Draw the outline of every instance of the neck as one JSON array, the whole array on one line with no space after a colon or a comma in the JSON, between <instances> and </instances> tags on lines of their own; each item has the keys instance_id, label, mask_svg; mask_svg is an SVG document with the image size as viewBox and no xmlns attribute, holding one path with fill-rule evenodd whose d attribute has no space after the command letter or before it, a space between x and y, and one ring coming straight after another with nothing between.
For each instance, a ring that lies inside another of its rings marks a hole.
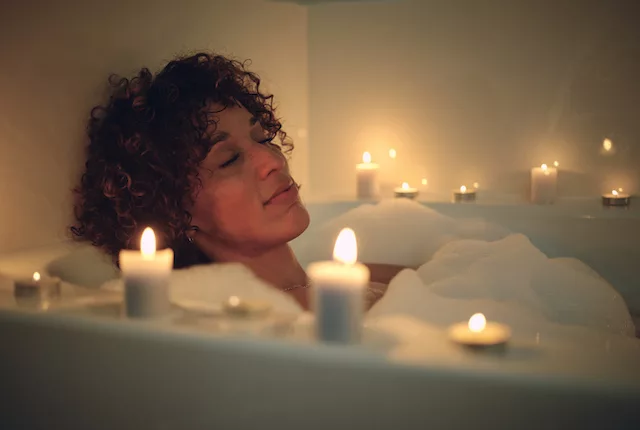
<instances>
[{"instance_id":1,"label":"neck","mask_svg":"<svg viewBox=\"0 0 640 430\"><path fill-rule=\"evenodd\" d=\"M215 262L233 262L242 263L251 270L256 276L280 289L284 289L297 285L304 285L307 281L307 276L289 245L285 244L260 252L245 253L227 249L223 250L218 249L216 250L210 249L204 244L199 244L203 252Z\"/></svg>"}]
</instances>

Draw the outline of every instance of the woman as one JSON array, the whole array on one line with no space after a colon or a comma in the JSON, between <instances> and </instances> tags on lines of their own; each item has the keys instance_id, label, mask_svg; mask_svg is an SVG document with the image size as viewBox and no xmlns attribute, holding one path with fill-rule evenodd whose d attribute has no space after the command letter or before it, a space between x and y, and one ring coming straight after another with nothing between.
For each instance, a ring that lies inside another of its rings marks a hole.
<instances>
[{"instance_id":1,"label":"woman","mask_svg":"<svg viewBox=\"0 0 640 430\"><path fill-rule=\"evenodd\" d=\"M110 79L113 89L108 105L93 108L88 127L89 144L85 171L76 193L79 198L75 208L76 224L70 228L75 238L88 241L112 255L116 264L119 250L138 248L142 229L150 225L155 231L159 247L171 247L175 252L175 268L213 262L241 262L263 280L293 296L303 307L308 308L307 295L308 279L288 244L309 226L309 215L298 196L299 186L290 175L286 157L294 147L275 115L272 96L260 92L260 78L245 69L244 64L218 55L200 53L171 61L154 78L148 69L142 69L134 79ZM371 267L373 281L385 283L397 272L398 268L376 265ZM383 294L384 288L370 288L368 296L370 305Z\"/></svg>"}]
</instances>

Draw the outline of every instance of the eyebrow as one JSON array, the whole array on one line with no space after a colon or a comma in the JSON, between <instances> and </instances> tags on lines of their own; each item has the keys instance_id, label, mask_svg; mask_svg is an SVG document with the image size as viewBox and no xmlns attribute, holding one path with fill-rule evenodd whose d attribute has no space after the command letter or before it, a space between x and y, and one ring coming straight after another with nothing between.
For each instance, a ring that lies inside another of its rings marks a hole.
<instances>
[{"instance_id":1,"label":"eyebrow","mask_svg":"<svg viewBox=\"0 0 640 430\"><path fill-rule=\"evenodd\" d=\"M225 132L218 132L211 140L211 146L215 145L215 144L225 140L230 137L229 133ZM252 127L253 126L258 122L258 117L254 116L253 116L249 119L249 123Z\"/></svg>"}]
</instances>

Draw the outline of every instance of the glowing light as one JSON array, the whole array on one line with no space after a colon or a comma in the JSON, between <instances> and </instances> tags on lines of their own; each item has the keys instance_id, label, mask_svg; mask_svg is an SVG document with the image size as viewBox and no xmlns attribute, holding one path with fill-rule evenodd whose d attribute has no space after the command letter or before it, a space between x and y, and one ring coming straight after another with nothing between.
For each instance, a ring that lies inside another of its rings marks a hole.
<instances>
[{"instance_id":1,"label":"glowing light","mask_svg":"<svg viewBox=\"0 0 640 430\"><path fill-rule=\"evenodd\" d=\"M603 141L602 145L604 150L608 152L609 151L611 151L613 144L611 140L607 138Z\"/></svg>"},{"instance_id":2,"label":"glowing light","mask_svg":"<svg viewBox=\"0 0 640 430\"><path fill-rule=\"evenodd\" d=\"M479 188L479 184L478 182L474 182L473 186L476 190L477 189Z\"/></svg>"},{"instance_id":3,"label":"glowing light","mask_svg":"<svg viewBox=\"0 0 640 430\"><path fill-rule=\"evenodd\" d=\"M409 189L409 184L407 182L403 182L401 186L402 189L407 190Z\"/></svg>"},{"instance_id":4,"label":"glowing light","mask_svg":"<svg viewBox=\"0 0 640 430\"><path fill-rule=\"evenodd\" d=\"M363 163L367 164L370 163L371 163L371 154L368 152L364 152L362 157Z\"/></svg>"},{"instance_id":5,"label":"glowing light","mask_svg":"<svg viewBox=\"0 0 640 430\"><path fill-rule=\"evenodd\" d=\"M424 177L421 181L422 186L423 185L427 185L428 184L428 180L425 178Z\"/></svg>"},{"instance_id":6,"label":"glowing light","mask_svg":"<svg viewBox=\"0 0 640 430\"><path fill-rule=\"evenodd\" d=\"M355 232L349 228L343 228L339 234L336 240L333 252L333 259L346 264L354 264L357 260L357 242Z\"/></svg>"},{"instance_id":7,"label":"glowing light","mask_svg":"<svg viewBox=\"0 0 640 430\"><path fill-rule=\"evenodd\" d=\"M620 192L623 192L623 188L618 188L619 193Z\"/></svg>"},{"instance_id":8,"label":"glowing light","mask_svg":"<svg viewBox=\"0 0 640 430\"><path fill-rule=\"evenodd\" d=\"M616 190L612 190L612 195L614 196L618 196L618 191Z\"/></svg>"},{"instance_id":9,"label":"glowing light","mask_svg":"<svg viewBox=\"0 0 640 430\"><path fill-rule=\"evenodd\" d=\"M40 276L39 272L34 272L33 275L33 280L37 282L38 281L41 279L41 274Z\"/></svg>"},{"instance_id":10,"label":"glowing light","mask_svg":"<svg viewBox=\"0 0 640 430\"><path fill-rule=\"evenodd\" d=\"M541 167L542 170L547 170L548 168L549 167L545 164L542 164Z\"/></svg>"},{"instance_id":11,"label":"glowing light","mask_svg":"<svg viewBox=\"0 0 640 430\"><path fill-rule=\"evenodd\" d=\"M392 148L393 149L389 149L389 156L390 158L395 159L397 155L396 150Z\"/></svg>"},{"instance_id":12,"label":"glowing light","mask_svg":"<svg viewBox=\"0 0 640 430\"><path fill-rule=\"evenodd\" d=\"M156 240L155 235L153 231L149 226L143 232L141 239L141 253L144 259L151 259L155 256L156 250Z\"/></svg>"},{"instance_id":13,"label":"glowing light","mask_svg":"<svg viewBox=\"0 0 640 430\"><path fill-rule=\"evenodd\" d=\"M460 187L460 191L463 193L465 193L467 191L467 187L463 185L463 186Z\"/></svg>"},{"instance_id":14,"label":"glowing light","mask_svg":"<svg viewBox=\"0 0 640 430\"><path fill-rule=\"evenodd\" d=\"M240 303L240 301L239 297L235 296L231 296L228 300L229 305L233 307L237 307Z\"/></svg>"},{"instance_id":15,"label":"glowing light","mask_svg":"<svg viewBox=\"0 0 640 430\"><path fill-rule=\"evenodd\" d=\"M554 163L553 163L555 167L559 167L559 162L558 161L554 161Z\"/></svg>"},{"instance_id":16,"label":"glowing light","mask_svg":"<svg viewBox=\"0 0 640 430\"><path fill-rule=\"evenodd\" d=\"M481 332L485 329L486 325L486 320L485 316L481 313L475 313L469 320L468 326L471 331L477 333Z\"/></svg>"}]
</instances>

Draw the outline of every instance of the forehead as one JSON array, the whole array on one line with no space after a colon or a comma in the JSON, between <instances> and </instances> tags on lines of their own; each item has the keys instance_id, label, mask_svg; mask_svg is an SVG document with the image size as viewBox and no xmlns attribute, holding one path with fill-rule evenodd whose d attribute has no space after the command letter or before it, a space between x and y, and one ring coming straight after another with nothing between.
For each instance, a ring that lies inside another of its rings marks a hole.
<instances>
[{"instance_id":1,"label":"forehead","mask_svg":"<svg viewBox=\"0 0 640 430\"><path fill-rule=\"evenodd\" d=\"M209 130L213 132L232 132L239 129L246 129L251 127L253 115L245 108L241 106L235 106L225 107L218 104L212 103L207 107L212 124L209 125Z\"/></svg>"}]
</instances>

